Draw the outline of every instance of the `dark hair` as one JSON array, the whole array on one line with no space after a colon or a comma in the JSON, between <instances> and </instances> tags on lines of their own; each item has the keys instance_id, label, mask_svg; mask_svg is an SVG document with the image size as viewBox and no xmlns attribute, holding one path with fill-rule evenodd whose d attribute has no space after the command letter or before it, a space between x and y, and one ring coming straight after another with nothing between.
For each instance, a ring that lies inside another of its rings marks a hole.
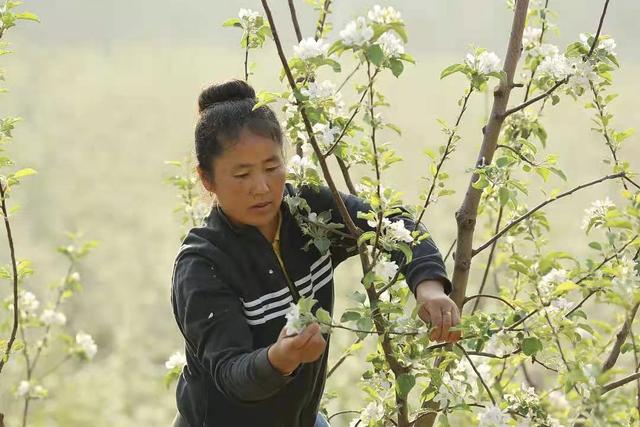
<instances>
[{"instance_id":1,"label":"dark hair","mask_svg":"<svg viewBox=\"0 0 640 427\"><path fill-rule=\"evenodd\" d=\"M282 147L283 143L282 129L275 114L268 106L261 106L254 110L253 108L256 103L255 91L249 84L241 80L231 80L218 84L213 84L202 90L198 100L199 111L200 115L195 130L195 148L198 165L212 181L213 177L212 163L214 159L223 153L224 149L229 147L239 136L241 132L245 128L258 135L272 139Z\"/></svg>"}]
</instances>

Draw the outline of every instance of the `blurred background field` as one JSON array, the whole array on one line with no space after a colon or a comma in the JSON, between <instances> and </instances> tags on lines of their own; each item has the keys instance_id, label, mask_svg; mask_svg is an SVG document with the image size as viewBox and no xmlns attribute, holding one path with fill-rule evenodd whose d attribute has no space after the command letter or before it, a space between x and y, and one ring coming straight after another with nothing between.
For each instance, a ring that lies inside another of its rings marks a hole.
<instances>
[{"instance_id":1,"label":"blurred background field","mask_svg":"<svg viewBox=\"0 0 640 427\"><path fill-rule=\"evenodd\" d=\"M197 97L204 84L241 76L243 55L239 47L239 30L222 28L221 23L243 7L261 10L259 1L218 2L206 1L131 1L32 0L25 7L41 16L41 24L24 23L6 35L14 54L0 58L10 92L0 97L3 114L22 116L9 151L20 167L34 167L39 174L25 180L10 203L20 203L23 209L13 220L17 256L33 260L36 273L26 285L38 295L65 272L66 264L54 247L67 243L64 232L78 230L101 243L80 268L85 290L65 308L72 330L83 329L95 337L99 352L91 364L71 363L45 381L51 398L32 403L31 426L168 426L175 412L174 388L166 389L162 381L167 357L182 346L169 303L170 275L182 230L177 216L171 212L178 202L174 189L162 182L173 170L163 161L182 158L192 151ZM410 41L406 49L418 60L398 79L385 75L381 87L393 106L383 113L403 129L402 137L386 134L406 161L388 174L390 184L405 191L407 201L416 202L427 160L422 151L444 143L436 117L453 123L465 83L459 76L439 81L440 70L462 59L472 43L496 52L503 59L511 21L503 0L469 1L386 1L401 11L408 24ZM547 151L560 154L559 166L568 173L569 185L553 177L545 187L563 189L605 175L610 168L601 161L609 153L600 137L590 130L590 112L581 108L586 99L575 102L566 97L558 106L544 110L549 137ZM621 94L612 107L617 129L637 126L640 119L638 76L640 72L639 26L640 3L634 0L613 0L603 31L616 39L621 68L615 75L614 91ZM455 236L454 213L462 200L481 139L481 129L490 98L475 95L462 128L463 141L447 168L457 193L436 203L424 220L444 253ZM587 239L580 227L583 210L592 200L608 196L616 201L618 183L592 188L555 204L548 212L553 229L550 248L588 255ZM594 32L603 2L599 0L552 1L560 31L549 40L560 47L577 39L579 32ZM252 58L258 64L250 82L259 90L280 90L279 67L273 45L269 44ZM349 398L331 404L331 410L358 409L362 397L351 384L359 375L357 360L351 360L328 383L327 390L349 386ZM12 361L0 380L0 411L8 414L7 426L15 426L23 405L12 395L19 373ZM348 303L347 295L358 286L358 264L353 260L339 269L336 281L336 318ZM337 31L376 1L335 1L331 21ZM294 38L285 2L272 2L280 29L290 53ZM640 169L640 151L637 134L627 142L621 156ZM304 34L311 34L316 17L304 2L297 5ZM333 361L352 338L337 331L331 349ZM543 199L542 192L531 191L531 205ZM0 247L3 263L9 262L4 243ZM520 100L523 94L517 89L512 98ZM8 282L4 282L2 297L8 294Z\"/></svg>"}]
</instances>

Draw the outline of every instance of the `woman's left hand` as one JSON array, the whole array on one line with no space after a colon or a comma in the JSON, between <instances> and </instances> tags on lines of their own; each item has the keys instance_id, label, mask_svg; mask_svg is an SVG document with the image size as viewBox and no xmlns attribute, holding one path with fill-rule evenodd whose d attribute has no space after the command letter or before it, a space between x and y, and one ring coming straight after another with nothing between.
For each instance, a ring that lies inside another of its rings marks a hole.
<instances>
[{"instance_id":1,"label":"woman's left hand","mask_svg":"<svg viewBox=\"0 0 640 427\"><path fill-rule=\"evenodd\" d=\"M416 300L420 307L418 314L421 319L426 323L430 323L434 327L430 335L430 339L439 342L443 341L453 343L457 342L461 337L461 331L449 331L450 327L460 324L460 314L457 305L444 292L443 286L439 281L433 280L428 280L419 283L416 289Z\"/></svg>"}]
</instances>

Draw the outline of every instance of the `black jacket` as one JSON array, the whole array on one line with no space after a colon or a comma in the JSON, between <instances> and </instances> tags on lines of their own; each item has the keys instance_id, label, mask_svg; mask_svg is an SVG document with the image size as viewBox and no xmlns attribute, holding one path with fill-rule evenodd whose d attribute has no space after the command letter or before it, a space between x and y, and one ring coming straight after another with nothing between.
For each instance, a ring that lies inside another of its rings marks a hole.
<instances>
[{"instance_id":1,"label":"black jacket","mask_svg":"<svg viewBox=\"0 0 640 427\"><path fill-rule=\"evenodd\" d=\"M310 240L302 232L287 206L283 201L280 248L286 272L293 283L291 290L270 243L254 226L234 226L219 207L214 207L201 226L192 228L185 238L176 258L173 270L171 300L176 321L184 338L187 363L178 381L176 395L179 412L192 427L211 426L313 427L325 384L328 350L315 362L300 365L290 376L283 376L271 365L267 357L268 347L275 342L286 321L285 316L290 304L302 296L313 296L323 308L332 313L334 298L333 272L336 266L350 255L356 254L354 241L349 247L337 243L325 254L321 254L312 244L307 251L301 249ZM414 293L416 285L427 278L441 280L448 295L452 290L441 255L430 237L415 247L413 260L403 268L407 283ZM287 183L284 194L298 195L305 199L313 211L318 213L331 209L333 222L342 222L329 189L322 186L318 192L305 187L298 189ZM369 212L369 205L357 197L342 194L350 215L362 230L372 230L365 220L357 219L357 211ZM414 224L403 218L408 229Z\"/></svg>"}]
</instances>

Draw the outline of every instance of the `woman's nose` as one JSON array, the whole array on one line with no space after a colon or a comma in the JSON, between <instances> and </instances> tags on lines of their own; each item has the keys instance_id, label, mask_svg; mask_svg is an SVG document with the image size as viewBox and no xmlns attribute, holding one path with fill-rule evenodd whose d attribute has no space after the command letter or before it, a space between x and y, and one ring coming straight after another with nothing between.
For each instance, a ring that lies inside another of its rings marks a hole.
<instances>
[{"instance_id":1,"label":"woman's nose","mask_svg":"<svg viewBox=\"0 0 640 427\"><path fill-rule=\"evenodd\" d=\"M258 195L262 194L267 193L269 192L269 188L267 180L268 179L264 176L258 176L256 180L254 182L253 189L253 193Z\"/></svg>"}]
</instances>

